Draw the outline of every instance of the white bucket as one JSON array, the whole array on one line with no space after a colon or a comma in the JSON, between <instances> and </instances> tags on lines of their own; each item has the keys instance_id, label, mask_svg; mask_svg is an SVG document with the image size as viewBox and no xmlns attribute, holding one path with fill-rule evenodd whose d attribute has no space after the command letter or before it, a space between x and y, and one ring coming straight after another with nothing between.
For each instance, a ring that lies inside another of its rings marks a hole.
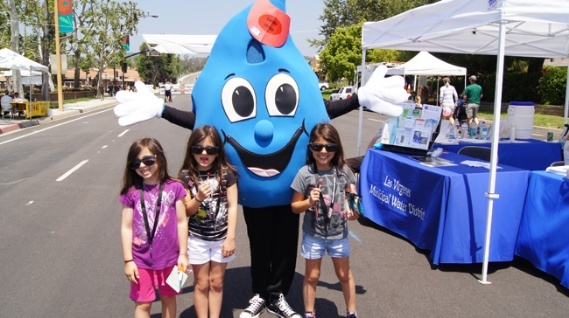
<instances>
[{"instance_id":1,"label":"white bucket","mask_svg":"<svg viewBox=\"0 0 569 318\"><path fill-rule=\"evenodd\" d=\"M515 102L513 101L509 103L508 112L508 120L507 118L508 125L515 124L516 131L515 134L516 139L531 139L533 130L534 120L534 113L535 111L533 102Z\"/></svg>"}]
</instances>

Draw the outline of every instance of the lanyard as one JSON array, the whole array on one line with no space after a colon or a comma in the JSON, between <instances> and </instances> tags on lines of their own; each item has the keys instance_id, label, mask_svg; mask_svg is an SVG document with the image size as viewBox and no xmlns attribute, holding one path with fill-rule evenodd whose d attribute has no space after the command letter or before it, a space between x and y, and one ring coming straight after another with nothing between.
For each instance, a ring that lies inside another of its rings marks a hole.
<instances>
[{"instance_id":1,"label":"lanyard","mask_svg":"<svg viewBox=\"0 0 569 318\"><path fill-rule=\"evenodd\" d=\"M337 183L338 179L337 174L337 168L333 166L333 189L331 194L330 195L330 202L329 206L326 206L322 192L320 192L319 201L320 201L320 205L322 209L325 223L328 228L330 223L332 212L333 214L333 207L335 199L336 193ZM317 213L316 216L317 218Z\"/></svg>"},{"instance_id":2,"label":"lanyard","mask_svg":"<svg viewBox=\"0 0 569 318\"><path fill-rule=\"evenodd\" d=\"M158 199L156 208L156 212L152 232L150 230L149 222L144 201L144 193L141 187L140 192L140 202L145 224L145 226L148 236L148 240L151 251L152 249L152 242L156 232L157 226L159 222L159 218L161 207L163 185L164 184L160 183L158 195Z\"/></svg>"}]
</instances>

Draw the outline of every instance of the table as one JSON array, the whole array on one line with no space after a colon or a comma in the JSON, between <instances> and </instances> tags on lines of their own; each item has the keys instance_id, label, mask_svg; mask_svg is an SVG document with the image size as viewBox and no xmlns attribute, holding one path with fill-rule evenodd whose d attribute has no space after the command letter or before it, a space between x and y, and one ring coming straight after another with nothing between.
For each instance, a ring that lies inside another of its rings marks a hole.
<instances>
[{"instance_id":1,"label":"table","mask_svg":"<svg viewBox=\"0 0 569 318\"><path fill-rule=\"evenodd\" d=\"M39 101L29 102L27 100L23 101L11 101L12 107L12 115L16 112L25 111L26 115L26 118L41 116L47 116L47 110L49 109L50 103L49 101Z\"/></svg>"},{"instance_id":2,"label":"table","mask_svg":"<svg viewBox=\"0 0 569 318\"><path fill-rule=\"evenodd\" d=\"M559 142L550 142L532 139L511 141L504 139L499 142L498 149L498 163L529 170L545 170L553 161L562 161L562 150ZM444 150L456 153L462 148L466 146L474 146L491 147L491 142L471 142L462 140L458 143L435 143L434 147L440 147Z\"/></svg>"},{"instance_id":3,"label":"table","mask_svg":"<svg viewBox=\"0 0 569 318\"><path fill-rule=\"evenodd\" d=\"M485 237L488 200L485 196L489 180L489 169L461 165L435 168L426 166L411 158L412 156L373 149L369 149L364 157L360 177L360 190L366 218L406 238L419 248L431 251L430 258L435 265L442 263L481 263L483 259L483 249ZM525 196L527 190L530 171L502 165L496 175L496 192L500 195L500 199L494 200L494 212L489 261L513 261L515 244ZM476 159L452 153L445 153L442 157L456 163Z\"/></svg>"},{"instance_id":4,"label":"table","mask_svg":"<svg viewBox=\"0 0 569 318\"><path fill-rule=\"evenodd\" d=\"M569 288L569 237L567 233L569 229L569 180L559 175L543 171L533 171L530 176L529 186L523 212L515 250L515 254L529 261L539 269L559 279L562 285Z\"/></svg>"},{"instance_id":5,"label":"table","mask_svg":"<svg viewBox=\"0 0 569 318\"><path fill-rule=\"evenodd\" d=\"M9 103L12 105L12 115L15 116L14 114L18 114L23 111L26 111L28 107L28 102L26 101L13 101Z\"/></svg>"}]
</instances>

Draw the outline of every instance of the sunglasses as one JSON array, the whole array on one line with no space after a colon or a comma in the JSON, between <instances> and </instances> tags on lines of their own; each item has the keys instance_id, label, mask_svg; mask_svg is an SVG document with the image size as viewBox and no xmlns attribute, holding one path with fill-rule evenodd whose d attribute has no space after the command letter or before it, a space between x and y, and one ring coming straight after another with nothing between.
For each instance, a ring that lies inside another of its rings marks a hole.
<instances>
[{"instance_id":1,"label":"sunglasses","mask_svg":"<svg viewBox=\"0 0 569 318\"><path fill-rule=\"evenodd\" d=\"M308 146L310 150L314 151L319 152L324 148L325 148L327 152L336 152L338 148L338 145L336 144L327 144L313 143L309 143Z\"/></svg>"},{"instance_id":2,"label":"sunglasses","mask_svg":"<svg viewBox=\"0 0 569 318\"><path fill-rule=\"evenodd\" d=\"M191 149L192 153L197 155L202 154L204 150L205 150L208 155L215 155L218 153L219 149L219 147L215 146L206 146L206 147L198 145L194 145L196 146L192 146Z\"/></svg>"},{"instance_id":3,"label":"sunglasses","mask_svg":"<svg viewBox=\"0 0 569 318\"><path fill-rule=\"evenodd\" d=\"M139 168L142 162L147 167L154 165L156 161L156 155L149 155L151 156L146 156L141 159L137 159L133 161L130 165L131 170L135 170Z\"/></svg>"}]
</instances>

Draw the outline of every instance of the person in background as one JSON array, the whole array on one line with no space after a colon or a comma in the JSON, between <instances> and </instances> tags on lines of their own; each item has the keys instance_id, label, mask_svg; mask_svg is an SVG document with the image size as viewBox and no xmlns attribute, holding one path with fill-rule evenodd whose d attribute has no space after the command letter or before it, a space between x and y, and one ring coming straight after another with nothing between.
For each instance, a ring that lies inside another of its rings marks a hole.
<instances>
[{"instance_id":1,"label":"person in background","mask_svg":"<svg viewBox=\"0 0 569 318\"><path fill-rule=\"evenodd\" d=\"M158 289L162 306L162 317L176 318L176 291L165 281L177 265L178 270L184 272L188 265L187 250L188 231L184 201L187 192L182 183L171 178L168 174L166 158L162 146L154 138L143 138L137 140L129 147L119 199L122 205L121 237L125 274L130 283L130 297L135 303L135 317L150 317L151 304L156 300L155 289Z\"/></svg>"},{"instance_id":2,"label":"person in background","mask_svg":"<svg viewBox=\"0 0 569 318\"><path fill-rule=\"evenodd\" d=\"M422 103L421 98L420 96L416 96L415 99L415 108L422 109L423 107Z\"/></svg>"},{"instance_id":3,"label":"person in background","mask_svg":"<svg viewBox=\"0 0 569 318\"><path fill-rule=\"evenodd\" d=\"M194 274L194 304L197 317L204 318L215 318L220 317L223 295L223 281L227 266L235 257L235 237L236 233L238 196L237 183L237 175L233 166L228 163L224 152L222 139L217 129L212 126L201 126L193 130L187 143L186 154L180 171L179 178L186 183L190 190L191 200L186 201L186 212L189 217L188 253Z\"/></svg>"},{"instance_id":4,"label":"person in background","mask_svg":"<svg viewBox=\"0 0 569 318\"><path fill-rule=\"evenodd\" d=\"M453 114L458 102L458 95L456 90L454 86L450 85L450 79L447 77L443 78L444 86L440 87L439 103L442 108L443 106L443 119L449 120L451 124L454 124Z\"/></svg>"},{"instance_id":5,"label":"person in background","mask_svg":"<svg viewBox=\"0 0 569 318\"><path fill-rule=\"evenodd\" d=\"M483 91L481 86L476 83L477 79L476 75L469 76L470 85L465 88L463 96L466 102L466 108L467 122L469 126L473 119L477 126L478 124L478 119L477 114L479 110L480 104L483 97Z\"/></svg>"},{"instance_id":6,"label":"person in background","mask_svg":"<svg viewBox=\"0 0 569 318\"><path fill-rule=\"evenodd\" d=\"M0 99L0 103L2 110L2 111L4 114L9 113L12 111L12 105L9 103L11 103L13 99L12 98L9 94L9 92L7 89L4 93L4 94Z\"/></svg>"},{"instance_id":7,"label":"person in background","mask_svg":"<svg viewBox=\"0 0 569 318\"><path fill-rule=\"evenodd\" d=\"M172 102L172 85L170 81L167 81L165 85L164 83L165 97L165 101L168 102Z\"/></svg>"},{"instance_id":8,"label":"person in background","mask_svg":"<svg viewBox=\"0 0 569 318\"><path fill-rule=\"evenodd\" d=\"M306 259L306 265L303 286L303 294L305 309L305 318L316 318L315 309L316 288L319 280L322 259L326 252L331 256L336 274L340 282L346 305L347 313L346 318L357 318L356 307L355 282L349 263L350 249L347 221L358 218L349 207L346 192L355 193L355 178L351 170L344 162L343 149L338 131L329 123L320 123L313 128L310 135L308 163L300 169L291 185L294 192L291 205L292 211L297 214L305 212L302 227L302 236L301 255Z\"/></svg>"}]
</instances>

